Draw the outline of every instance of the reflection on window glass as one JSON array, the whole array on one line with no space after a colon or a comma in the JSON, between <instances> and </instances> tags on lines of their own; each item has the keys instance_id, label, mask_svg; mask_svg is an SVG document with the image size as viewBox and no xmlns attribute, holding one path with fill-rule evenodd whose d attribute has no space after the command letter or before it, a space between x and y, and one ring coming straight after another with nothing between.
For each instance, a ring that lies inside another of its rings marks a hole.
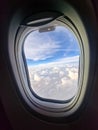
<instances>
[{"instance_id":1,"label":"reflection on window glass","mask_svg":"<svg viewBox=\"0 0 98 130\"><path fill-rule=\"evenodd\" d=\"M24 43L24 47L23 49L27 64L27 68L29 73L29 77L32 90L40 97L46 99L50 99L54 100L65 101L70 99L76 95L79 87L78 86L78 79L79 65L80 49L78 41L76 37L72 31L68 28L63 26L57 26L55 27L42 29L30 32L26 37Z\"/></svg>"}]
</instances>

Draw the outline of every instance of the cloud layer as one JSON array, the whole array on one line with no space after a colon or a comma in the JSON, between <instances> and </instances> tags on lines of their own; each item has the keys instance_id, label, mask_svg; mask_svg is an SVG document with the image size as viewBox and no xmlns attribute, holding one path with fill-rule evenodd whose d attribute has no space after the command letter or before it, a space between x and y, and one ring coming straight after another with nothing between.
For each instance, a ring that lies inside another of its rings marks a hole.
<instances>
[{"instance_id":1,"label":"cloud layer","mask_svg":"<svg viewBox=\"0 0 98 130\"><path fill-rule=\"evenodd\" d=\"M66 64L66 62L64 63L63 61L60 65L59 61L57 65L57 63L44 65L35 66L29 67L29 74L30 78L31 86L33 90L38 96L48 99L65 100L67 100L71 98L76 95L76 94L78 90L78 62L74 62L72 63L70 62Z\"/></svg>"}]
</instances>

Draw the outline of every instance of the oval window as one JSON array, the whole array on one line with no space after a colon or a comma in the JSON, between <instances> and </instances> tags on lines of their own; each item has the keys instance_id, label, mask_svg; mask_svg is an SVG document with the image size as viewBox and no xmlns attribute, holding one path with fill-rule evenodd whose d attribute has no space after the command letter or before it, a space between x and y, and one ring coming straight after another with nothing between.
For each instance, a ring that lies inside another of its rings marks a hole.
<instances>
[{"instance_id":1,"label":"oval window","mask_svg":"<svg viewBox=\"0 0 98 130\"><path fill-rule=\"evenodd\" d=\"M32 94L36 95L38 98L46 100L57 101L61 102L62 101L69 101L73 99L77 95L79 88L79 82L80 69L81 51L78 39L72 30L66 25L64 26L54 24L56 25L51 26L47 26L38 28L28 32L24 39L23 45L23 49L24 59L26 63L28 75L28 77L30 84L30 88L32 92Z\"/></svg>"}]
</instances>

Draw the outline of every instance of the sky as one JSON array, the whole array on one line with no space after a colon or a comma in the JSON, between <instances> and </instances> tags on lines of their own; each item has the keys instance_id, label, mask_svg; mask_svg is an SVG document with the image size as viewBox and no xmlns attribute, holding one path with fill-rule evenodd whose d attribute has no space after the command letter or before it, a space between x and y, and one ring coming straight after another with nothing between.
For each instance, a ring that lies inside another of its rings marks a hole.
<instances>
[{"instance_id":1,"label":"sky","mask_svg":"<svg viewBox=\"0 0 98 130\"><path fill-rule=\"evenodd\" d=\"M45 32L39 32L38 30L30 32L25 39L24 44L24 52L26 59L27 64L29 72L31 87L36 94L40 97L49 99L58 100L67 100L75 96L78 90L78 75L80 50L78 41L76 37L72 31L62 26L58 26L54 29L56 30Z\"/></svg>"},{"instance_id":2,"label":"sky","mask_svg":"<svg viewBox=\"0 0 98 130\"><path fill-rule=\"evenodd\" d=\"M68 58L75 56L81 55L80 54L80 50L79 46L78 41L74 35L69 29L62 26L57 26L55 30L53 31L45 32L41 33L40 34L38 30L36 31L31 32L25 39L24 46L24 51L26 59L28 65L36 65L49 62L55 62L56 60Z\"/></svg>"}]
</instances>

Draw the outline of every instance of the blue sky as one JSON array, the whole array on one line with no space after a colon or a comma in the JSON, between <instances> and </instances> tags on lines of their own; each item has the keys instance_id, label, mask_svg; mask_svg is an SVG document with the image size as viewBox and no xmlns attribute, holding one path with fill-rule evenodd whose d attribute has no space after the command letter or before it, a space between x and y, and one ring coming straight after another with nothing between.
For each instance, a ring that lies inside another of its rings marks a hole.
<instances>
[{"instance_id":1,"label":"blue sky","mask_svg":"<svg viewBox=\"0 0 98 130\"><path fill-rule=\"evenodd\" d=\"M72 57L74 57L74 58L80 55L80 50L79 46L78 41L73 33L69 29L62 26L57 26L55 30L53 31L45 32L41 33L40 34L38 30L31 32L26 38L24 44L24 52L26 59L28 65L36 65L48 63L55 62L59 60L65 59L68 58L72 60Z\"/></svg>"}]
</instances>

